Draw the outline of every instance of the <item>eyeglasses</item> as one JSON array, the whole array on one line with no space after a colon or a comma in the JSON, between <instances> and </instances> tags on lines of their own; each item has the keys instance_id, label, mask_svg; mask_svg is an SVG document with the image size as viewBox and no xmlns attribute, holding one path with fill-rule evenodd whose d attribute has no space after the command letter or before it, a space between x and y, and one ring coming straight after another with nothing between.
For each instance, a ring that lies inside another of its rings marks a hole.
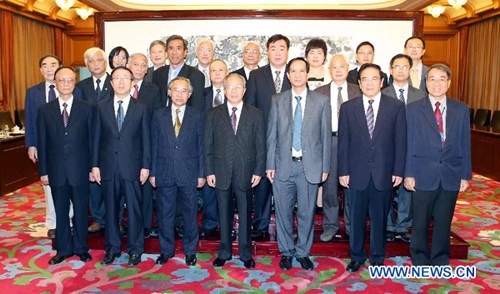
<instances>
[{"instance_id":1,"label":"eyeglasses","mask_svg":"<svg viewBox=\"0 0 500 294\"><path fill-rule=\"evenodd\" d=\"M405 65L401 66L399 65L395 65L397 66L394 66L391 68L397 71L402 70L408 70L409 68L409 66Z\"/></svg>"},{"instance_id":2,"label":"eyeglasses","mask_svg":"<svg viewBox=\"0 0 500 294\"><path fill-rule=\"evenodd\" d=\"M361 82L366 83L370 81L372 82L376 82L380 80L380 77L375 76L373 77L365 77L361 78Z\"/></svg>"},{"instance_id":3,"label":"eyeglasses","mask_svg":"<svg viewBox=\"0 0 500 294\"><path fill-rule=\"evenodd\" d=\"M71 78L59 78L55 80L57 81L57 82L62 84L65 83L74 83L75 81L75 79Z\"/></svg>"},{"instance_id":4,"label":"eyeglasses","mask_svg":"<svg viewBox=\"0 0 500 294\"><path fill-rule=\"evenodd\" d=\"M132 81L132 78L128 76L118 76L110 78L114 81L125 81L129 80Z\"/></svg>"},{"instance_id":5,"label":"eyeglasses","mask_svg":"<svg viewBox=\"0 0 500 294\"><path fill-rule=\"evenodd\" d=\"M428 82L433 83L437 82L440 83L446 83L448 80L448 78L444 77L434 78L436 77L431 77L427 79Z\"/></svg>"},{"instance_id":6,"label":"eyeglasses","mask_svg":"<svg viewBox=\"0 0 500 294\"><path fill-rule=\"evenodd\" d=\"M254 50L247 49L243 51L245 52L243 53L248 54L256 54L260 51L253 49Z\"/></svg>"}]
</instances>

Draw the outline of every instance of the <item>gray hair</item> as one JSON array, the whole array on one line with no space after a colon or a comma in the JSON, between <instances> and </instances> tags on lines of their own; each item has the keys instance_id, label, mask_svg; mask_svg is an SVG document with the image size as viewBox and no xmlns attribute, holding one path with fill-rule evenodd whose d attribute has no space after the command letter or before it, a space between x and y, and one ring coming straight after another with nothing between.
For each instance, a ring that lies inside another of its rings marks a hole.
<instances>
[{"instance_id":1,"label":"gray hair","mask_svg":"<svg viewBox=\"0 0 500 294\"><path fill-rule=\"evenodd\" d=\"M243 88L246 88L246 82L245 78L241 75L235 72L231 72L233 73L230 73L225 77L223 83L224 83L224 87L225 89L227 85L226 84L228 79L232 77L237 77L241 79L243 86Z\"/></svg>"},{"instance_id":2,"label":"gray hair","mask_svg":"<svg viewBox=\"0 0 500 294\"><path fill-rule=\"evenodd\" d=\"M442 71L446 73L447 74L447 78L450 80L452 76L452 73L449 67L443 64L437 63L439 64L435 64L429 67L427 71L425 73L425 79L427 79L430 71L433 69L437 69Z\"/></svg>"},{"instance_id":3,"label":"gray hair","mask_svg":"<svg viewBox=\"0 0 500 294\"><path fill-rule=\"evenodd\" d=\"M99 53L101 53L104 59L106 59L106 53L100 48L96 47L92 47L88 49L87 49L84 54L84 61L87 66L88 61L96 54Z\"/></svg>"},{"instance_id":4,"label":"gray hair","mask_svg":"<svg viewBox=\"0 0 500 294\"><path fill-rule=\"evenodd\" d=\"M171 80L168 84L168 90L171 90L175 81L185 81L188 85L189 89L189 93L192 94L193 90L193 88L189 79L187 78L178 76L178 77L175 78Z\"/></svg>"}]
</instances>

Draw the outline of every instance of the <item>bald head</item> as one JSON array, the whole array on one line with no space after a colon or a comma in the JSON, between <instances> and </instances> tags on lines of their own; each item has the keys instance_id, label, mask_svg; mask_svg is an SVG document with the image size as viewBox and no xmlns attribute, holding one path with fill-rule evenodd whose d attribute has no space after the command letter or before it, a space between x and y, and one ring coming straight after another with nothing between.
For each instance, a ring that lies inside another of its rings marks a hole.
<instances>
[{"instance_id":1,"label":"bald head","mask_svg":"<svg viewBox=\"0 0 500 294\"><path fill-rule=\"evenodd\" d=\"M329 66L332 79L335 84L341 86L346 80L348 75L349 67L347 60L344 55L338 54L336 54L331 57Z\"/></svg>"}]
</instances>

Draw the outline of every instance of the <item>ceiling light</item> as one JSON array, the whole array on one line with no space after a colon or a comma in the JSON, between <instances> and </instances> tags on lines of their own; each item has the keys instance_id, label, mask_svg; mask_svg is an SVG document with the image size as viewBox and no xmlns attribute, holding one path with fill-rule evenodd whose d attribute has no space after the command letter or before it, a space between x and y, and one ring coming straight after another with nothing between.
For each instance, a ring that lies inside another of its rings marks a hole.
<instances>
[{"instance_id":1,"label":"ceiling light","mask_svg":"<svg viewBox=\"0 0 500 294\"><path fill-rule=\"evenodd\" d=\"M435 5L437 6L429 6L427 9L428 13L432 15L434 18L438 18L443 12L444 14L445 8L446 7L439 5Z\"/></svg>"},{"instance_id":2,"label":"ceiling light","mask_svg":"<svg viewBox=\"0 0 500 294\"><path fill-rule=\"evenodd\" d=\"M460 8L467 3L467 0L448 0L448 2L453 8L458 9Z\"/></svg>"},{"instance_id":3,"label":"ceiling light","mask_svg":"<svg viewBox=\"0 0 500 294\"><path fill-rule=\"evenodd\" d=\"M93 12L93 8L78 8L77 7L76 12L81 18L81 19L86 20Z\"/></svg>"},{"instance_id":4,"label":"ceiling light","mask_svg":"<svg viewBox=\"0 0 500 294\"><path fill-rule=\"evenodd\" d=\"M57 0L55 1L58 7L59 6L63 11L67 11L73 6L75 1L73 0Z\"/></svg>"}]
</instances>

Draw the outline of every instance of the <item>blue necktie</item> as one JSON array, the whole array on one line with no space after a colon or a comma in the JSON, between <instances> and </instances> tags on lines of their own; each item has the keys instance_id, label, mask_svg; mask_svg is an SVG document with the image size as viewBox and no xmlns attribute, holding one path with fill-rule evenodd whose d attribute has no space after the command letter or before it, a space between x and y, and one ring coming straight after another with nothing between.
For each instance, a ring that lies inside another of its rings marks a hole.
<instances>
[{"instance_id":1,"label":"blue necktie","mask_svg":"<svg viewBox=\"0 0 500 294\"><path fill-rule=\"evenodd\" d=\"M374 101L373 99L370 99L368 100L369 104L366 114L367 124L370 137L371 138L373 138L374 124L374 113L372 105Z\"/></svg>"},{"instance_id":2,"label":"blue necktie","mask_svg":"<svg viewBox=\"0 0 500 294\"><path fill-rule=\"evenodd\" d=\"M122 104L124 102L121 100L117 100L118 104L117 119L118 130L121 131L122 125L123 125L124 117L124 112Z\"/></svg>"},{"instance_id":3,"label":"blue necktie","mask_svg":"<svg viewBox=\"0 0 500 294\"><path fill-rule=\"evenodd\" d=\"M399 89L399 100L400 100L404 103L405 103L404 94L404 89Z\"/></svg>"},{"instance_id":4,"label":"blue necktie","mask_svg":"<svg viewBox=\"0 0 500 294\"><path fill-rule=\"evenodd\" d=\"M54 91L55 86L53 85L49 85L48 99L49 101L50 102L56 99L56 98L55 89Z\"/></svg>"},{"instance_id":5,"label":"blue necktie","mask_svg":"<svg viewBox=\"0 0 500 294\"><path fill-rule=\"evenodd\" d=\"M296 151L300 151L301 149L301 139L302 119L302 107L300 101L301 103L301 96L296 96L295 99L297 100L297 104L294 115L293 136L293 147Z\"/></svg>"},{"instance_id":6,"label":"blue necktie","mask_svg":"<svg viewBox=\"0 0 500 294\"><path fill-rule=\"evenodd\" d=\"M101 90L100 85L101 81L102 80L98 79L96 81L97 86L96 89L96 94L97 100L98 102L101 94Z\"/></svg>"}]
</instances>

